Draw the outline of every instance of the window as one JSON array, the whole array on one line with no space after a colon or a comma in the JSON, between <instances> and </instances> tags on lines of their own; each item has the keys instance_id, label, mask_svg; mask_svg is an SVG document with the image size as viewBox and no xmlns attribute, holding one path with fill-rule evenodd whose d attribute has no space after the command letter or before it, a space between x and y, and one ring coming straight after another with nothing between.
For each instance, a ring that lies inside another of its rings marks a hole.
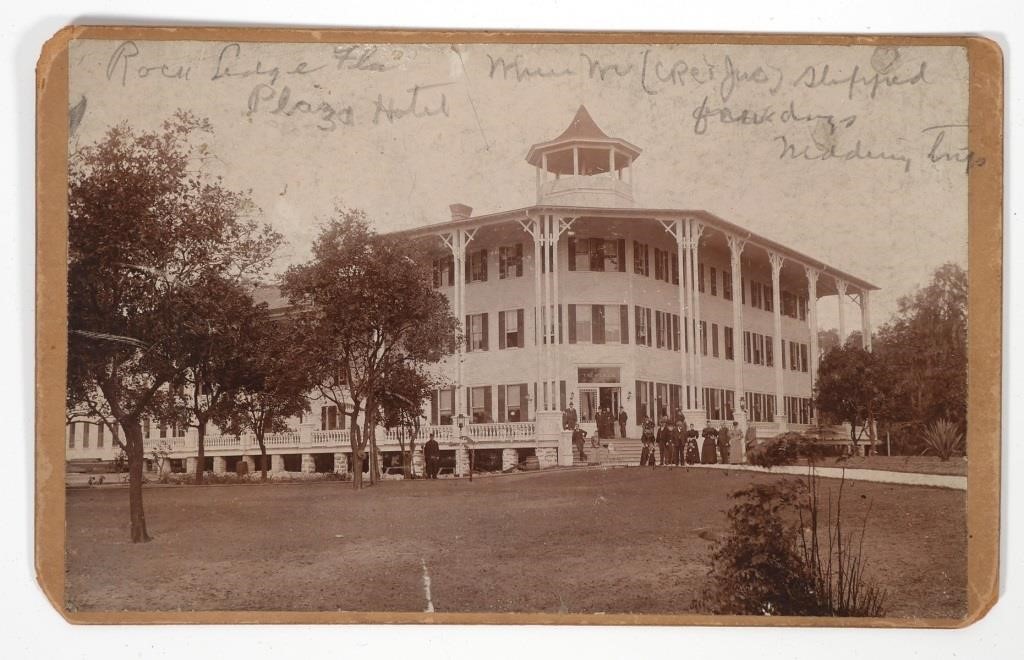
<instances>
[{"instance_id":1,"label":"window","mask_svg":"<svg viewBox=\"0 0 1024 660\"><path fill-rule=\"evenodd\" d=\"M69 425L69 429L68 446L70 449L74 449L76 444L77 423L72 421Z\"/></svg>"},{"instance_id":2,"label":"window","mask_svg":"<svg viewBox=\"0 0 1024 660\"><path fill-rule=\"evenodd\" d=\"M648 245L633 241L634 273L639 275L650 276L649 263L649 250Z\"/></svg>"},{"instance_id":3,"label":"window","mask_svg":"<svg viewBox=\"0 0 1024 660\"><path fill-rule=\"evenodd\" d=\"M698 264L698 290L701 294L705 292L705 277L704 264Z\"/></svg>"},{"instance_id":4,"label":"window","mask_svg":"<svg viewBox=\"0 0 1024 660\"><path fill-rule=\"evenodd\" d=\"M730 271L723 271L722 276L722 294L724 299L729 300L733 300L733 295L731 273Z\"/></svg>"},{"instance_id":5,"label":"window","mask_svg":"<svg viewBox=\"0 0 1024 660\"><path fill-rule=\"evenodd\" d=\"M451 424L454 416L454 389L446 389L438 391L439 409L439 424Z\"/></svg>"},{"instance_id":6,"label":"window","mask_svg":"<svg viewBox=\"0 0 1024 660\"><path fill-rule=\"evenodd\" d=\"M522 421L521 392L522 385L510 385L505 387L505 401L506 419L510 422L517 422Z\"/></svg>"},{"instance_id":7,"label":"window","mask_svg":"<svg viewBox=\"0 0 1024 660\"><path fill-rule=\"evenodd\" d=\"M800 347L801 367L801 371L807 373L809 368L808 355L808 346L805 344L801 344Z\"/></svg>"},{"instance_id":8,"label":"window","mask_svg":"<svg viewBox=\"0 0 1024 660\"><path fill-rule=\"evenodd\" d=\"M589 343L593 342L593 326L594 316L590 305L570 305L570 310L574 309L574 319L570 319L570 322L574 322L574 336L570 337L570 343L576 342L581 343Z\"/></svg>"},{"instance_id":9,"label":"window","mask_svg":"<svg viewBox=\"0 0 1024 660\"><path fill-rule=\"evenodd\" d=\"M679 263L677 254L672 254L671 259L671 278L672 284L679 285Z\"/></svg>"},{"instance_id":10,"label":"window","mask_svg":"<svg viewBox=\"0 0 1024 660\"><path fill-rule=\"evenodd\" d=\"M718 324L712 323L711 337L712 351L712 357L719 358L719 347L718 328Z\"/></svg>"},{"instance_id":11,"label":"window","mask_svg":"<svg viewBox=\"0 0 1024 660\"><path fill-rule=\"evenodd\" d=\"M82 445L83 449L88 449L90 442L90 431L92 424L87 422L83 424L83 439Z\"/></svg>"},{"instance_id":12,"label":"window","mask_svg":"<svg viewBox=\"0 0 1024 660\"><path fill-rule=\"evenodd\" d=\"M798 296L798 318L803 321L807 321L808 308L809 302L807 297L803 296Z\"/></svg>"},{"instance_id":13,"label":"window","mask_svg":"<svg viewBox=\"0 0 1024 660\"><path fill-rule=\"evenodd\" d=\"M753 363L752 340L751 333L748 331L744 331L743 335L744 337L744 361L747 363Z\"/></svg>"},{"instance_id":14,"label":"window","mask_svg":"<svg viewBox=\"0 0 1024 660\"><path fill-rule=\"evenodd\" d=\"M490 399L491 387L473 387L469 388L470 402L470 407L472 423L488 423L492 421L491 412L491 403Z\"/></svg>"},{"instance_id":15,"label":"window","mask_svg":"<svg viewBox=\"0 0 1024 660\"><path fill-rule=\"evenodd\" d=\"M791 318L798 318L798 309L797 296L788 291L781 291L780 298L781 308L780 313Z\"/></svg>"},{"instance_id":16,"label":"window","mask_svg":"<svg viewBox=\"0 0 1024 660\"><path fill-rule=\"evenodd\" d=\"M790 370L794 371L798 371L800 367L799 349L797 342L789 341L790 351ZM783 365L785 368L785 363Z\"/></svg>"},{"instance_id":17,"label":"window","mask_svg":"<svg viewBox=\"0 0 1024 660\"><path fill-rule=\"evenodd\" d=\"M433 260L433 287L438 288L445 286L452 286L454 283L454 259L452 255L448 255L447 257L437 258Z\"/></svg>"},{"instance_id":18,"label":"window","mask_svg":"<svg viewBox=\"0 0 1024 660\"><path fill-rule=\"evenodd\" d=\"M498 316L499 322L499 349L514 348L521 348L525 346L524 319L524 310L519 309L517 310L507 310L500 312Z\"/></svg>"},{"instance_id":19,"label":"window","mask_svg":"<svg viewBox=\"0 0 1024 660\"><path fill-rule=\"evenodd\" d=\"M590 384L593 383L619 383L621 376L620 368L616 367L579 367L577 370L577 382Z\"/></svg>"},{"instance_id":20,"label":"window","mask_svg":"<svg viewBox=\"0 0 1024 660\"><path fill-rule=\"evenodd\" d=\"M750 303L752 307L760 308L762 304L762 286L760 282L751 281L750 289L751 287Z\"/></svg>"},{"instance_id":21,"label":"window","mask_svg":"<svg viewBox=\"0 0 1024 660\"><path fill-rule=\"evenodd\" d=\"M321 430L334 430L339 428L338 423L338 408L334 405L321 407Z\"/></svg>"},{"instance_id":22,"label":"window","mask_svg":"<svg viewBox=\"0 0 1024 660\"><path fill-rule=\"evenodd\" d=\"M616 305L605 305L603 308L604 332L604 339L605 343L622 343L622 339L625 335L620 312L620 306Z\"/></svg>"},{"instance_id":23,"label":"window","mask_svg":"<svg viewBox=\"0 0 1024 660\"><path fill-rule=\"evenodd\" d=\"M636 343L640 346L652 346L650 309L636 306L635 311L636 319L635 323L636 327Z\"/></svg>"},{"instance_id":24,"label":"window","mask_svg":"<svg viewBox=\"0 0 1024 660\"><path fill-rule=\"evenodd\" d=\"M467 351L483 351L488 350L488 313L467 315L466 319L467 337Z\"/></svg>"},{"instance_id":25,"label":"window","mask_svg":"<svg viewBox=\"0 0 1024 660\"><path fill-rule=\"evenodd\" d=\"M650 419L654 420L653 411L651 405L648 382L637 380L635 384L636 396L636 419L639 423L646 419Z\"/></svg>"},{"instance_id":26,"label":"window","mask_svg":"<svg viewBox=\"0 0 1024 660\"><path fill-rule=\"evenodd\" d=\"M724 327L723 330L724 347L725 359L731 360L735 360L734 349L734 340L733 329L730 327Z\"/></svg>"},{"instance_id":27,"label":"window","mask_svg":"<svg viewBox=\"0 0 1024 660\"><path fill-rule=\"evenodd\" d=\"M654 249L655 263L655 279L661 280L665 279L663 253L660 249L656 248Z\"/></svg>"},{"instance_id":28,"label":"window","mask_svg":"<svg viewBox=\"0 0 1024 660\"><path fill-rule=\"evenodd\" d=\"M704 356L708 356L708 347L707 326L707 322L702 320L699 324L701 354Z\"/></svg>"},{"instance_id":29,"label":"window","mask_svg":"<svg viewBox=\"0 0 1024 660\"><path fill-rule=\"evenodd\" d=\"M680 334L680 319L679 315L673 314L672 317L672 349L677 352L679 352L681 347Z\"/></svg>"},{"instance_id":30,"label":"window","mask_svg":"<svg viewBox=\"0 0 1024 660\"><path fill-rule=\"evenodd\" d=\"M466 267L466 282L486 282L488 277L487 249L470 252L467 256Z\"/></svg>"},{"instance_id":31,"label":"window","mask_svg":"<svg viewBox=\"0 0 1024 660\"><path fill-rule=\"evenodd\" d=\"M666 343L666 315L660 311L655 310L655 334L656 340L654 345L658 348L664 348Z\"/></svg>"},{"instance_id":32,"label":"window","mask_svg":"<svg viewBox=\"0 0 1024 660\"><path fill-rule=\"evenodd\" d=\"M625 241L621 239L581 238L569 238L569 270L573 271L614 272L625 272Z\"/></svg>"},{"instance_id":33,"label":"window","mask_svg":"<svg viewBox=\"0 0 1024 660\"><path fill-rule=\"evenodd\" d=\"M765 336L765 366L772 367L774 363L774 347L773 338L770 336Z\"/></svg>"},{"instance_id":34,"label":"window","mask_svg":"<svg viewBox=\"0 0 1024 660\"><path fill-rule=\"evenodd\" d=\"M520 242L513 246L502 246L499 250L499 279L507 279L523 276L523 246Z\"/></svg>"},{"instance_id":35,"label":"window","mask_svg":"<svg viewBox=\"0 0 1024 660\"><path fill-rule=\"evenodd\" d=\"M104 426L101 422L97 426L97 438L96 447L101 450L104 446Z\"/></svg>"},{"instance_id":36,"label":"window","mask_svg":"<svg viewBox=\"0 0 1024 660\"><path fill-rule=\"evenodd\" d=\"M774 310L773 295L773 286L765 284L763 288L764 288L764 300L763 309L770 312Z\"/></svg>"},{"instance_id":37,"label":"window","mask_svg":"<svg viewBox=\"0 0 1024 660\"><path fill-rule=\"evenodd\" d=\"M717 271L715 267L710 267L710 292L712 296L717 296Z\"/></svg>"}]
</instances>

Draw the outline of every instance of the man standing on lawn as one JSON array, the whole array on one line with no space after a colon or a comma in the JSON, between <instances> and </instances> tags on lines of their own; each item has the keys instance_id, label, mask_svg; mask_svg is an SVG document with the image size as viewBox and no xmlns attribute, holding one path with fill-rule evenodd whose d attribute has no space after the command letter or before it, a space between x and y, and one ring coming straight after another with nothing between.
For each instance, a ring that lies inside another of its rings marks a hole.
<instances>
[{"instance_id":1,"label":"man standing on lawn","mask_svg":"<svg viewBox=\"0 0 1024 660\"><path fill-rule=\"evenodd\" d=\"M435 439L434 433L431 433L428 440L425 444L423 450L424 457L426 464L426 473L428 479L436 479L439 471L440 455L439 445Z\"/></svg>"}]
</instances>

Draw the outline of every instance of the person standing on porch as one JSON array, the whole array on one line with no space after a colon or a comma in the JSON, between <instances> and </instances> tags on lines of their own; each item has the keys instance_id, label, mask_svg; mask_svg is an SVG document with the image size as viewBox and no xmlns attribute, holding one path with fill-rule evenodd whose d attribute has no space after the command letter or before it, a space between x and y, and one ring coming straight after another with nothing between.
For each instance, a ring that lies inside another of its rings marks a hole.
<instances>
[{"instance_id":1,"label":"person standing on porch","mask_svg":"<svg viewBox=\"0 0 1024 660\"><path fill-rule=\"evenodd\" d=\"M672 464L677 465L684 465L685 461L686 441L686 432L685 428L681 422L677 421L675 427L672 431Z\"/></svg>"},{"instance_id":2,"label":"person standing on porch","mask_svg":"<svg viewBox=\"0 0 1024 660\"><path fill-rule=\"evenodd\" d=\"M700 463L700 451L698 445L699 432L695 428L694 424L691 423L688 431L686 431L685 463L689 465Z\"/></svg>"},{"instance_id":3,"label":"person standing on porch","mask_svg":"<svg viewBox=\"0 0 1024 660\"><path fill-rule=\"evenodd\" d=\"M586 462L586 455L584 451L586 432L578 424L573 428L572 441L578 452L580 462Z\"/></svg>"},{"instance_id":4,"label":"person standing on porch","mask_svg":"<svg viewBox=\"0 0 1024 660\"><path fill-rule=\"evenodd\" d=\"M734 421L731 429L729 433L731 462L735 464L741 463L743 459L743 433L739 426L738 422Z\"/></svg>"},{"instance_id":5,"label":"person standing on porch","mask_svg":"<svg viewBox=\"0 0 1024 660\"><path fill-rule=\"evenodd\" d=\"M654 455L655 436L654 431L654 424L650 419L644 420L641 441L642 439L642 448L640 465L644 466L648 465L652 467L656 466Z\"/></svg>"},{"instance_id":6,"label":"person standing on porch","mask_svg":"<svg viewBox=\"0 0 1024 660\"><path fill-rule=\"evenodd\" d=\"M565 430L574 430L578 422L578 418L577 413L572 402L570 402L569 407L563 412L563 426Z\"/></svg>"},{"instance_id":7,"label":"person standing on porch","mask_svg":"<svg viewBox=\"0 0 1024 660\"><path fill-rule=\"evenodd\" d=\"M628 415L623 407L619 407L618 419L619 429L620 433L620 437L624 439L626 438L626 426L628 419Z\"/></svg>"}]
</instances>

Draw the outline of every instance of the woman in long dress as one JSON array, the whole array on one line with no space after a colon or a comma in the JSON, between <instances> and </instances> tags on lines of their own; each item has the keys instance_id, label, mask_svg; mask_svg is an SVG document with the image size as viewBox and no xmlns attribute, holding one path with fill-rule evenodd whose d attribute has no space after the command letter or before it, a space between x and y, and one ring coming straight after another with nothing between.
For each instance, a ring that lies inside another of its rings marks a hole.
<instances>
[{"instance_id":1,"label":"woman in long dress","mask_svg":"<svg viewBox=\"0 0 1024 660\"><path fill-rule=\"evenodd\" d=\"M709 423L702 431L703 440L701 454L701 464L713 464L717 463L717 432Z\"/></svg>"}]
</instances>

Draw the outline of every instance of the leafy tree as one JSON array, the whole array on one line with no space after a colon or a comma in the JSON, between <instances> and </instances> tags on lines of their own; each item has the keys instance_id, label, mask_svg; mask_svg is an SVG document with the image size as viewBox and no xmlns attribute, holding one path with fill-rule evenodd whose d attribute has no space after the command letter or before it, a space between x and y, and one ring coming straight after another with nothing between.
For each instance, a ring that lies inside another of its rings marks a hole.
<instances>
[{"instance_id":1,"label":"leafy tree","mask_svg":"<svg viewBox=\"0 0 1024 660\"><path fill-rule=\"evenodd\" d=\"M379 417L383 426L387 429L397 428L401 431L398 436L403 462L403 471L406 478L413 478L412 458L415 452L416 440L424 414L422 403L428 399L432 391L442 388L446 383L428 374L423 365L410 363L400 359L393 360L382 379L385 384L377 396L380 407Z\"/></svg>"},{"instance_id":2,"label":"leafy tree","mask_svg":"<svg viewBox=\"0 0 1024 660\"><path fill-rule=\"evenodd\" d=\"M429 266L409 243L397 237L376 235L362 211L338 209L333 219L323 227L313 246L313 258L305 264L291 267L285 274L283 290L293 303L307 309L299 336L304 345L301 355L318 392L349 416L355 488L362 487L362 464L370 444L371 480L377 479L376 453L372 445L380 409L379 396L382 391L395 391L388 381L389 374L402 373L391 368L399 362L418 364L435 363L454 350L458 336L458 322L452 314L446 297L433 288Z\"/></svg>"},{"instance_id":3,"label":"leafy tree","mask_svg":"<svg viewBox=\"0 0 1024 660\"><path fill-rule=\"evenodd\" d=\"M123 446L129 467L130 536L133 542L149 541L142 502L143 418L154 413L159 393L180 380L184 368L174 348L185 329L197 321L189 316L190 289L212 273L231 280L258 275L270 256L260 249L274 233L256 222L256 210L245 194L230 191L201 171L208 154L205 145L194 143L211 129L209 123L180 110L156 131L136 131L124 123L112 127L101 140L72 152L69 165L68 367L67 402L69 409L81 409L124 432Z\"/></svg>"},{"instance_id":4,"label":"leafy tree","mask_svg":"<svg viewBox=\"0 0 1024 660\"><path fill-rule=\"evenodd\" d=\"M814 402L816 408L836 421L850 423L851 441L856 449L859 440L858 427L867 432L870 442L874 444L874 423L878 414L885 409L889 383L874 354L850 343L840 348L834 348L823 357L818 370L818 381L815 385Z\"/></svg>"},{"instance_id":5,"label":"leafy tree","mask_svg":"<svg viewBox=\"0 0 1024 660\"><path fill-rule=\"evenodd\" d=\"M874 343L875 353L886 368L893 385L893 413L890 418L891 425L914 437L920 437L926 426L944 418L963 430L966 424L967 402L967 273L956 264L947 263L935 270L928 285L899 300L897 313L894 319L880 328Z\"/></svg>"},{"instance_id":6,"label":"leafy tree","mask_svg":"<svg viewBox=\"0 0 1024 660\"><path fill-rule=\"evenodd\" d=\"M297 359L295 351L296 321L290 318L272 319L263 313L252 327L252 333L247 342L247 354L241 358L240 369L243 375L239 386L220 408L215 423L234 433L250 430L259 446L261 478L267 480L266 434L288 430L287 419L309 411L308 392L311 386L305 370Z\"/></svg>"}]
</instances>

